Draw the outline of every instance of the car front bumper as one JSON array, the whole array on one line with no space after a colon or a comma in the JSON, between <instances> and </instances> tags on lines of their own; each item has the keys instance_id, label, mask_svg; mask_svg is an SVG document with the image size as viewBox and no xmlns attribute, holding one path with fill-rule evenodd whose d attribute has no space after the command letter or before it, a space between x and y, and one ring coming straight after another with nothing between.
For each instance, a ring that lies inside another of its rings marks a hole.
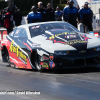
<instances>
[{"instance_id":1,"label":"car front bumper","mask_svg":"<svg viewBox=\"0 0 100 100\"><path fill-rule=\"evenodd\" d=\"M100 64L100 52L87 52L89 53L75 54L70 55L72 54L64 56L59 55L61 56L55 56L54 60L53 61L55 64L55 68L70 68L74 67L72 68L77 67L85 67L98 66L96 65Z\"/></svg>"}]
</instances>

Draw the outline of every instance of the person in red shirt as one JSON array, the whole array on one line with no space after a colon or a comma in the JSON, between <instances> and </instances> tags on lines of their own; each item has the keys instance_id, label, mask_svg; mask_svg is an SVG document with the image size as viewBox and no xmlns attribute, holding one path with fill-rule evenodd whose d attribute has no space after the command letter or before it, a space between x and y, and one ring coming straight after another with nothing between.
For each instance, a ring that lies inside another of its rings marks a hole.
<instances>
[{"instance_id":1,"label":"person in red shirt","mask_svg":"<svg viewBox=\"0 0 100 100\"><path fill-rule=\"evenodd\" d=\"M4 19L4 28L8 29L7 30L7 34L8 34L12 31L14 26L13 23L13 15L9 9L8 9L6 14L5 15L3 19Z\"/></svg>"}]
</instances>

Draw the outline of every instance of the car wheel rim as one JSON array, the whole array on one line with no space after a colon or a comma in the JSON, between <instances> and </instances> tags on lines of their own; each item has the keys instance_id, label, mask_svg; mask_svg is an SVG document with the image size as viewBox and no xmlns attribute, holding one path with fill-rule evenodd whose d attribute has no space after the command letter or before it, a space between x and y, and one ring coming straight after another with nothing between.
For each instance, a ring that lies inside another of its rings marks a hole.
<instances>
[{"instance_id":1,"label":"car wheel rim","mask_svg":"<svg viewBox=\"0 0 100 100\"><path fill-rule=\"evenodd\" d=\"M40 62L37 56L36 58L36 66L38 70L41 70L41 67Z\"/></svg>"}]
</instances>

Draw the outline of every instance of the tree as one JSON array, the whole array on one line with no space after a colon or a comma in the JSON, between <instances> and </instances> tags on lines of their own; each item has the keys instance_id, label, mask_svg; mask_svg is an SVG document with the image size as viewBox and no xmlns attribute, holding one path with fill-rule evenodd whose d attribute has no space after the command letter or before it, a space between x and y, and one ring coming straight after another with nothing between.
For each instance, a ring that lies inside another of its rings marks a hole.
<instances>
[{"instance_id":1,"label":"tree","mask_svg":"<svg viewBox=\"0 0 100 100\"><path fill-rule=\"evenodd\" d=\"M60 4L62 4L62 0L60 0Z\"/></svg>"}]
</instances>

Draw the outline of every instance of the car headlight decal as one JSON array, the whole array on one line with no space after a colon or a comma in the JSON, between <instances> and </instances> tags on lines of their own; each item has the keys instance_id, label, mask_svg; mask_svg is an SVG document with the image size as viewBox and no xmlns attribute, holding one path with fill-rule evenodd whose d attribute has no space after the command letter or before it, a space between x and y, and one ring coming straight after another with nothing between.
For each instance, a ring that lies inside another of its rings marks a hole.
<instances>
[{"instance_id":1,"label":"car headlight decal","mask_svg":"<svg viewBox=\"0 0 100 100\"><path fill-rule=\"evenodd\" d=\"M95 46L94 51L100 51L100 46L96 47Z\"/></svg>"}]
</instances>

